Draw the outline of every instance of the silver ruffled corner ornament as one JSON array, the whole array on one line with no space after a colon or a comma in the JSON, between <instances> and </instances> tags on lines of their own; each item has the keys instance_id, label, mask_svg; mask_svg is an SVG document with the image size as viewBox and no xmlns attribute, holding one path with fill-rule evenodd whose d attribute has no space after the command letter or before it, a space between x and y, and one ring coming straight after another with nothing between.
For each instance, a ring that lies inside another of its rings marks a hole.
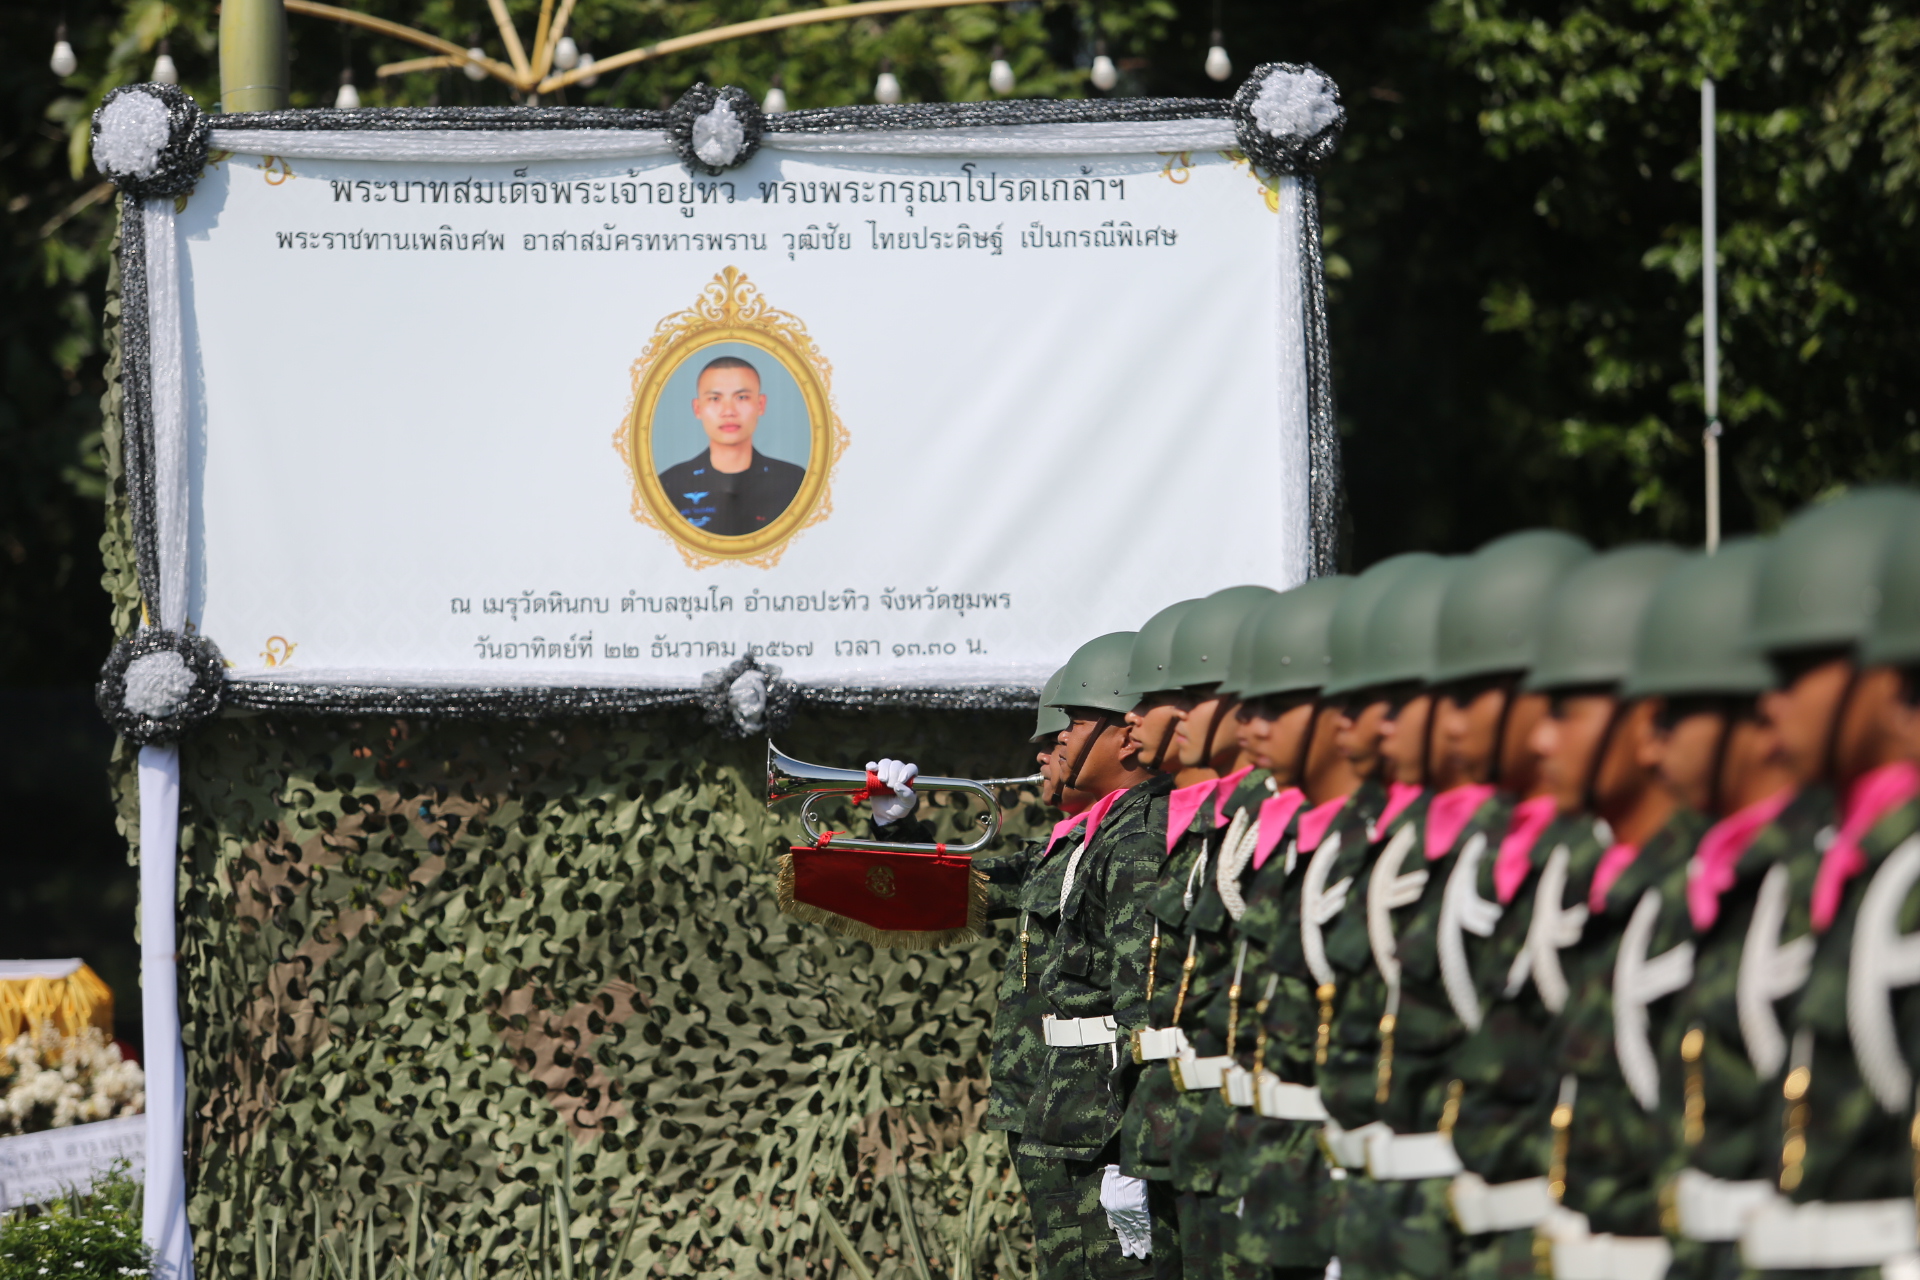
<instances>
[{"instance_id":1,"label":"silver ruffled corner ornament","mask_svg":"<svg viewBox=\"0 0 1920 1280\"><path fill-rule=\"evenodd\" d=\"M1330 159L1346 119L1336 84L1323 72L1309 64L1271 63L1256 67L1236 93L1230 107L1241 149L1260 167L1272 173L1304 174L1317 171Z\"/></svg>"},{"instance_id":2,"label":"silver ruffled corner ornament","mask_svg":"<svg viewBox=\"0 0 1920 1280\"><path fill-rule=\"evenodd\" d=\"M206 162L211 126L192 98L174 85L143 83L121 87L109 93L92 117L91 150L94 165L126 195L133 199L174 197L191 194Z\"/></svg>"},{"instance_id":3,"label":"silver ruffled corner ornament","mask_svg":"<svg viewBox=\"0 0 1920 1280\"><path fill-rule=\"evenodd\" d=\"M205 637L147 628L117 642L104 665L96 689L96 703L109 724L129 741L142 746L169 743L219 713L224 687L224 662L217 647Z\"/></svg>"},{"instance_id":4,"label":"silver ruffled corner ornament","mask_svg":"<svg viewBox=\"0 0 1920 1280\"><path fill-rule=\"evenodd\" d=\"M701 82L688 90L668 112L667 132L680 158L691 170L714 177L744 164L757 152L765 131L765 117L759 105L743 90L733 85L715 89Z\"/></svg>"},{"instance_id":5,"label":"silver ruffled corner ornament","mask_svg":"<svg viewBox=\"0 0 1920 1280\"><path fill-rule=\"evenodd\" d=\"M762 663L750 655L705 676L699 700L707 721L728 738L751 738L779 732L790 719L794 698L794 685L781 678L780 668Z\"/></svg>"}]
</instances>

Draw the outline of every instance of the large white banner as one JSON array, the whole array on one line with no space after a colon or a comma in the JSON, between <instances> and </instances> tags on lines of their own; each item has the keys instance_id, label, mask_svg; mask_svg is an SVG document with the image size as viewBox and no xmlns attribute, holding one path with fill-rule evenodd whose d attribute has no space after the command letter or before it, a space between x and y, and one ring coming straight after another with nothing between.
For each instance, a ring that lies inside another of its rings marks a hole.
<instances>
[{"instance_id":1,"label":"large white banner","mask_svg":"<svg viewBox=\"0 0 1920 1280\"><path fill-rule=\"evenodd\" d=\"M1301 179L1260 168L1221 138L1225 121L1083 124L1022 130L896 130L843 144L771 133L746 163L708 174L651 135L225 129L215 117L212 151L189 197L147 204L145 263L153 296L159 590L182 601L175 625L214 639L238 685L688 687L751 653L803 686L934 687L1035 684L1092 634L1135 626L1164 604L1240 582L1287 586L1307 575L1313 221ZM178 350L178 450L170 472L163 365Z\"/></svg>"}]
</instances>

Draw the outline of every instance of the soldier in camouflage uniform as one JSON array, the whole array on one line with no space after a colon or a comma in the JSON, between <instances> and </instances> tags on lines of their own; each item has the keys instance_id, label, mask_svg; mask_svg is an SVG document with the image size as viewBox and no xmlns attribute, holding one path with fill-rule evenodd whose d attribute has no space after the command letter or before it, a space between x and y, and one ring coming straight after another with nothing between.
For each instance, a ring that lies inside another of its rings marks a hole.
<instances>
[{"instance_id":1,"label":"soldier in camouflage uniform","mask_svg":"<svg viewBox=\"0 0 1920 1280\"><path fill-rule=\"evenodd\" d=\"M1515 687L1531 661L1544 599L1566 567L1588 554L1584 546L1566 535L1535 531L1498 540L1468 559L1451 576L1435 624L1434 789L1418 822L1378 832L1375 860L1353 890L1366 907L1345 917L1329 948L1336 963L1357 970L1336 1024L1323 1093L1339 1129L1331 1146L1350 1166L1340 1248L1344 1272L1357 1277L1440 1277L1455 1269L1462 1241L1447 1214L1447 1190L1459 1167L1449 1139L1457 1102L1451 1059L1475 1012L1467 934L1481 932L1494 910L1463 895L1494 838L1504 832L1515 800L1535 785L1526 737L1545 704Z\"/></svg>"},{"instance_id":2,"label":"soldier in camouflage uniform","mask_svg":"<svg viewBox=\"0 0 1920 1280\"><path fill-rule=\"evenodd\" d=\"M1208 1046L1227 1059L1226 1082L1234 1108L1221 1144L1217 1192L1226 1253L1246 1264L1304 1278L1325 1268L1332 1221L1316 1134L1323 1113L1313 1092L1314 1032L1320 1007L1303 946L1301 923L1307 869L1317 855L1311 947L1318 958L1319 927L1345 901L1327 866L1345 843L1364 842L1363 826L1380 811L1382 788L1361 778L1340 748L1340 708L1321 699L1330 666L1332 620L1352 584L1335 578L1315 580L1283 596L1242 626L1228 682L1243 699L1240 713L1249 750L1273 775L1274 791L1227 841L1214 879L1228 905L1242 903L1231 938L1234 973L1228 973L1228 997L1207 1021Z\"/></svg>"},{"instance_id":3,"label":"soldier in camouflage uniform","mask_svg":"<svg viewBox=\"0 0 1920 1280\"><path fill-rule=\"evenodd\" d=\"M1131 1040L1130 1053L1141 1073L1123 1122L1122 1167L1178 1192L1179 1259L1186 1275L1213 1276L1219 1274L1218 1212L1189 1186L1177 1187L1176 1166L1190 1173L1195 1162L1190 1115L1195 1096L1181 1091L1175 1067L1188 1047L1184 1016L1210 996L1225 915L1208 875L1220 844L1217 833L1253 795L1265 796L1264 775L1248 785L1249 767L1238 767L1238 741L1229 731L1235 701L1219 691L1236 631L1246 614L1278 596L1267 588L1235 586L1198 602L1179 622L1162 664L1145 664L1136 648L1135 688L1146 700L1171 699L1180 708L1174 765L1206 777L1176 789L1169 798L1169 856L1152 896L1150 1027Z\"/></svg>"},{"instance_id":4,"label":"soldier in camouflage uniform","mask_svg":"<svg viewBox=\"0 0 1920 1280\"><path fill-rule=\"evenodd\" d=\"M1061 675L1057 671L1044 687L1033 742L1038 746L1044 799L1059 803L1069 818L1049 841L1026 841L1019 850L999 857L975 859L990 882L989 915L1016 918L1016 944L1006 959L994 1023L985 1129L1007 1132L1015 1169L1031 1202L1065 1192L1063 1162L1022 1152L1019 1134L1045 1051L1039 1024L1043 1010L1038 999L1036 958L1043 956L1056 925L1065 868L1079 844L1083 824L1072 820L1084 810L1084 797L1060 797L1058 738L1071 724L1065 712L1048 704L1057 693ZM1076 1267L1061 1267L1057 1251L1043 1251L1042 1280L1070 1280L1079 1274Z\"/></svg>"},{"instance_id":5,"label":"soldier in camouflage uniform","mask_svg":"<svg viewBox=\"0 0 1920 1280\"><path fill-rule=\"evenodd\" d=\"M1920 779L1912 760L1910 689L1900 674L1920 653L1913 643L1920 499L1905 490L1865 490L1791 520L1765 552L1751 620L1749 639L1770 656L1782 685L1761 700L1787 763L1804 783L1827 782L1841 799L1838 830L1820 851L1807 904L1814 945L1805 986L1786 1019L1786 1072L1775 1107L1776 1123L1759 1130L1788 1203L1777 1200L1748 1215L1740 1244L1744 1264L1767 1275L1908 1275L1918 1268L1914 1206L1917 1140L1912 1064L1920 1059L1909 935L1919 917L1920 845L1905 843L1915 830Z\"/></svg>"},{"instance_id":6,"label":"soldier in camouflage uniform","mask_svg":"<svg viewBox=\"0 0 1920 1280\"><path fill-rule=\"evenodd\" d=\"M1452 1145L1464 1171L1453 1178L1447 1202L1462 1237L1460 1269L1472 1280L1527 1280L1537 1272L1534 1230L1554 1209L1547 1183L1552 1150L1549 1121L1559 1079L1548 1060L1548 1028L1567 997L1558 952L1576 942L1585 907L1570 903L1566 879L1590 876L1606 843L1598 823L1579 803L1564 815L1535 758L1531 780L1518 757L1503 765L1503 783L1515 801L1496 845L1489 841L1475 858L1458 857L1448 879L1457 904L1445 932L1482 935L1468 961L1472 984L1441 980L1463 1035L1435 1080L1444 1080L1444 1099L1428 1091L1427 1114L1453 1120ZM1509 577L1493 576L1451 600L1448 644L1454 669L1521 673L1534 663L1549 592L1590 556L1585 546L1564 535L1534 533L1503 540ZM1459 688L1455 709L1474 700Z\"/></svg>"},{"instance_id":7,"label":"soldier in camouflage uniform","mask_svg":"<svg viewBox=\"0 0 1920 1280\"><path fill-rule=\"evenodd\" d=\"M1784 1058L1785 1044L1775 1027L1772 1046L1745 1043L1747 1030L1759 1035L1754 1014L1786 991L1751 1006L1739 992L1743 945L1772 946L1807 932L1805 901L1812 877L1812 835L1827 807L1821 795L1795 792L1791 775L1772 756L1773 737L1758 719L1755 697L1773 682L1768 666L1743 646L1761 547L1744 539L1682 565L1662 583L1645 613L1623 697L1658 699L1655 719L1661 779L1680 806L1720 818L1696 846L1686 877L1686 907L1693 934L1693 978L1675 997L1653 1046L1659 1074L1659 1120L1670 1149L1667 1168L1654 1182L1662 1191L1675 1275L1730 1280L1740 1272L1736 1245L1742 1201L1767 1192L1771 1170L1758 1168L1759 1132L1768 1119L1764 1083L1778 1071L1778 1061L1755 1068L1752 1052ZM1762 941L1749 937L1758 904ZM1694 1166L1676 1184L1667 1175Z\"/></svg>"},{"instance_id":8,"label":"soldier in camouflage uniform","mask_svg":"<svg viewBox=\"0 0 1920 1280\"><path fill-rule=\"evenodd\" d=\"M1104 635L1082 646L1068 663L1053 704L1065 710L1073 723L1060 739L1067 789L1103 793L1087 811L1085 840L1064 866L1059 928L1050 941L1038 976L1046 1056L1021 1129L1021 1152L1061 1160L1063 1186L1034 1200L1043 1264L1097 1277L1149 1277L1153 1235L1146 1183L1122 1174L1117 1164L1120 1121L1135 1069L1120 1054L1129 1032L1145 1022L1145 987L1151 924L1146 906L1166 853L1165 836L1170 779L1141 765L1139 748L1122 719L1138 701L1125 691L1134 633Z\"/></svg>"},{"instance_id":9,"label":"soldier in camouflage uniform","mask_svg":"<svg viewBox=\"0 0 1920 1280\"><path fill-rule=\"evenodd\" d=\"M1663 580L1685 560L1677 549L1642 544L1603 554L1570 573L1554 593L1529 688L1554 695L1553 711L1534 736L1544 773L1564 812L1584 808L1608 823L1607 847L1582 885L1587 917L1578 940L1558 953L1568 988L1566 1002L1547 1030L1547 1049L1562 1082L1552 1121L1555 1144L1549 1175L1564 1202L1542 1228L1556 1276L1569 1280L1601 1272L1626 1276L1662 1274L1671 1252L1660 1232L1657 1174L1674 1143L1662 1120L1656 1047L1678 992L1690 978L1692 956L1685 890L1688 858L1706 825L1705 816L1680 808L1658 771L1657 701L1621 697L1647 606Z\"/></svg>"}]
</instances>

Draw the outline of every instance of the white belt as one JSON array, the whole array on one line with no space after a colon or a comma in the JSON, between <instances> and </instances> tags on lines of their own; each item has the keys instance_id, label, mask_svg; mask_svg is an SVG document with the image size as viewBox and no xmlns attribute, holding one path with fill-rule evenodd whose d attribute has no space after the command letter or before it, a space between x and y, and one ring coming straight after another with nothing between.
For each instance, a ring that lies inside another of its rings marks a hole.
<instances>
[{"instance_id":1,"label":"white belt","mask_svg":"<svg viewBox=\"0 0 1920 1280\"><path fill-rule=\"evenodd\" d=\"M1552 1252L1554 1280L1663 1280L1672 1258L1671 1246L1664 1237L1636 1237L1601 1235L1575 1240L1555 1241Z\"/></svg>"},{"instance_id":2,"label":"white belt","mask_svg":"<svg viewBox=\"0 0 1920 1280\"><path fill-rule=\"evenodd\" d=\"M1042 1019L1042 1027L1045 1044L1050 1047L1082 1047L1114 1044L1117 1038L1117 1023L1113 1016L1074 1018L1059 1018L1045 1014Z\"/></svg>"},{"instance_id":3,"label":"white belt","mask_svg":"<svg viewBox=\"0 0 1920 1280\"><path fill-rule=\"evenodd\" d=\"M1369 1138L1376 1132L1391 1134L1389 1126L1377 1121L1351 1131L1344 1130L1337 1122L1329 1118L1321 1130L1320 1138L1323 1149L1330 1163L1342 1168L1356 1169L1365 1168Z\"/></svg>"},{"instance_id":4,"label":"white belt","mask_svg":"<svg viewBox=\"0 0 1920 1280\"><path fill-rule=\"evenodd\" d=\"M1222 1089L1226 1102L1233 1107L1250 1107L1254 1105L1256 1098L1255 1073L1236 1064L1229 1067L1225 1073Z\"/></svg>"},{"instance_id":5,"label":"white belt","mask_svg":"<svg viewBox=\"0 0 1920 1280\"><path fill-rule=\"evenodd\" d=\"M1316 1087L1284 1082L1272 1073L1262 1071L1259 1076L1255 1107L1257 1114L1274 1119L1313 1122L1324 1122L1329 1118Z\"/></svg>"},{"instance_id":6,"label":"white belt","mask_svg":"<svg viewBox=\"0 0 1920 1280\"><path fill-rule=\"evenodd\" d=\"M1583 1215L1556 1205L1536 1230L1538 1235L1552 1242L1553 1280L1663 1280L1671 1261L1671 1246L1664 1237L1636 1237L1590 1234L1588 1220Z\"/></svg>"},{"instance_id":7,"label":"white belt","mask_svg":"<svg viewBox=\"0 0 1920 1280\"><path fill-rule=\"evenodd\" d=\"M1546 1177L1537 1177L1490 1185L1476 1173L1462 1172L1455 1177L1449 1189L1448 1198L1456 1220L1465 1235L1475 1235L1489 1232L1512 1231L1536 1227L1551 1214L1555 1206Z\"/></svg>"},{"instance_id":8,"label":"white belt","mask_svg":"<svg viewBox=\"0 0 1920 1280\"><path fill-rule=\"evenodd\" d=\"M1875 1201L1794 1203L1784 1201L1749 1219L1740 1237L1742 1259L1747 1267L1768 1270L1910 1265L1903 1256L1914 1254L1916 1247L1915 1201L1905 1197Z\"/></svg>"},{"instance_id":9,"label":"white belt","mask_svg":"<svg viewBox=\"0 0 1920 1280\"><path fill-rule=\"evenodd\" d=\"M1223 1085L1226 1070L1234 1065L1234 1059L1225 1055L1197 1057L1189 1049L1172 1061L1172 1074L1176 1086L1184 1091L1219 1090Z\"/></svg>"},{"instance_id":10,"label":"white belt","mask_svg":"<svg viewBox=\"0 0 1920 1280\"><path fill-rule=\"evenodd\" d=\"M1435 1178L1451 1178L1463 1170L1449 1135L1440 1133L1398 1134L1386 1130L1370 1133L1365 1148L1367 1169L1371 1177L1381 1181L1399 1181Z\"/></svg>"},{"instance_id":11,"label":"white belt","mask_svg":"<svg viewBox=\"0 0 1920 1280\"><path fill-rule=\"evenodd\" d=\"M1750 1218L1758 1211L1771 1208L1782 1199L1768 1180L1729 1181L1715 1178L1689 1167L1675 1176L1672 1187L1680 1234L1689 1239L1702 1242L1728 1242L1740 1240Z\"/></svg>"},{"instance_id":12,"label":"white belt","mask_svg":"<svg viewBox=\"0 0 1920 1280\"><path fill-rule=\"evenodd\" d=\"M1134 1032L1132 1038L1133 1059L1138 1063L1173 1059L1190 1050L1183 1030L1177 1028L1144 1028Z\"/></svg>"}]
</instances>

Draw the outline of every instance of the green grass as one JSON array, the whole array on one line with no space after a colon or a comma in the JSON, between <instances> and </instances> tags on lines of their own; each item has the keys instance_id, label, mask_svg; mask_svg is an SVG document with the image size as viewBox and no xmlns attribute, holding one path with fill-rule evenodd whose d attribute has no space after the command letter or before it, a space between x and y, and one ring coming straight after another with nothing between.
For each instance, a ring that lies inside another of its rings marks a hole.
<instances>
[{"instance_id":1,"label":"green grass","mask_svg":"<svg viewBox=\"0 0 1920 1280\"><path fill-rule=\"evenodd\" d=\"M141 1237L141 1185L130 1177L122 1160L87 1193L74 1193L52 1203L20 1209L0 1220L0 1280L132 1280L152 1275L151 1254Z\"/></svg>"}]
</instances>

